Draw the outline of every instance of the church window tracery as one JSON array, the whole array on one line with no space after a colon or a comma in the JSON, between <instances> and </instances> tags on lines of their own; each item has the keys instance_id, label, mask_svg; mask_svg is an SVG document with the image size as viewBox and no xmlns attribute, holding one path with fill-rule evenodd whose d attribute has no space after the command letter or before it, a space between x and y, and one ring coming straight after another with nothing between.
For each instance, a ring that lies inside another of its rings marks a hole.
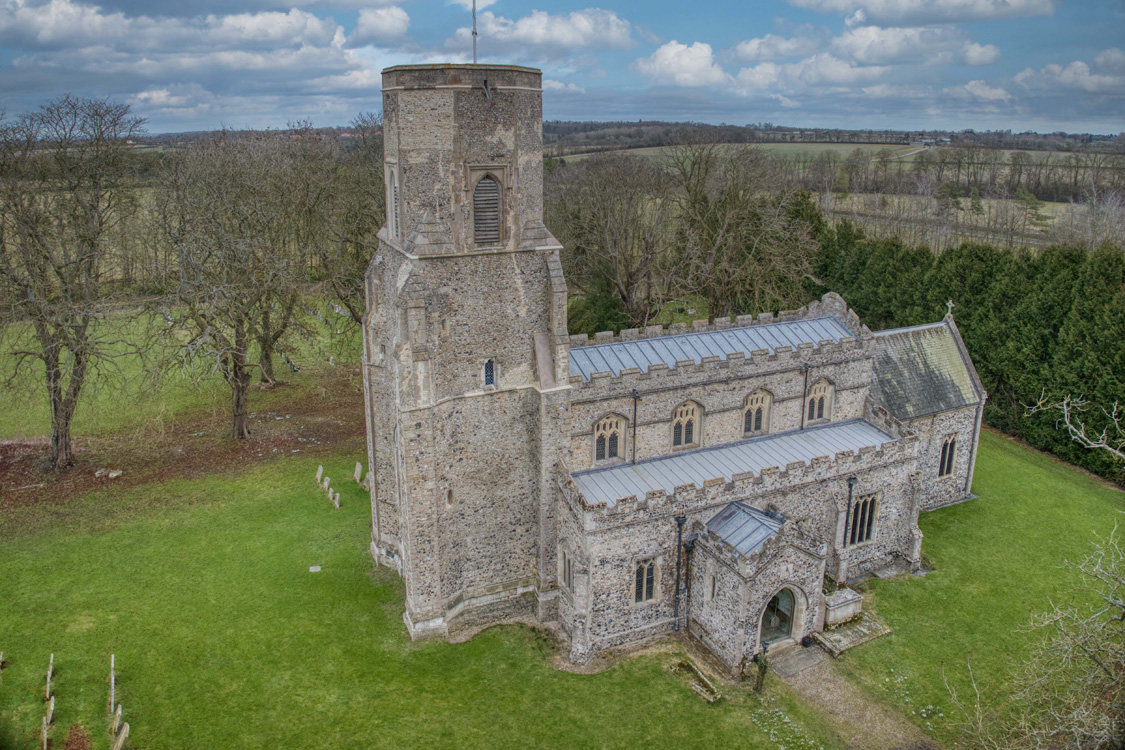
<instances>
[{"instance_id":1,"label":"church window tracery","mask_svg":"<svg viewBox=\"0 0 1125 750\"><path fill-rule=\"evenodd\" d=\"M598 421L594 426L595 446L595 462L615 460L621 458L623 454L623 437L625 433L625 419L619 415L611 414Z\"/></svg>"},{"instance_id":2,"label":"church window tracery","mask_svg":"<svg viewBox=\"0 0 1125 750\"><path fill-rule=\"evenodd\" d=\"M701 408L694 402L685 402L674 411L673 418L673 425L672 446L673 450L695 447L699 445L701 432L700 417Z\"/></svg>"},{"instance_id":3,"label":"church window tracery","mask_svg":"<svg viewBox=\"0 0 1125 750\"><path fill-rule=\"evenodd\" d=\"M877 494L873 493L860 496L853 506L849 526L848 537L846 541L846 547L874 540L878 501Z\"/></svg>"},{"instance_id":4,"label":"church window tracery","mask_svg":"<svg viewBox=\"0 0 1125 750\"><path fill-rule=\"evenodd\" d=\"M939 477L944 477L952 475L956 449L956 435L946 438L942 446L939 464Z\"/></svg>"},{"instance_id":5,"label":"church window tracery","mask_svg":"<svg viewBox=\"0 0 1125 750\"><path fill-rule=\"evenodd\" d=\"M762 389L747 397L744 409L744 435L768 433L770 412L772 404L772 395Z\"/></svg>"},{"instance_id":6,"label":"church window tracery","mask_svg":"<svg viewBox=\"0 0 1125 750\"><path fill-rule=\"evenodd\" d=\"M831 419L834 399L834 386L826 380L820 380L810 388L807 401L806 418L806 423Z\"/></svg>"},{"instance_id":7,"label":"church window tracery","mask_svg":"<svg viewBox=\"0 0 1125 750\"><path fill-rule=\"evenodd\" d=\"M656 585L658 581L657 562L651 559L637 562L634 572L634 603L639 604L653 600L655 596Z\"/></svg>"}]
</instances>

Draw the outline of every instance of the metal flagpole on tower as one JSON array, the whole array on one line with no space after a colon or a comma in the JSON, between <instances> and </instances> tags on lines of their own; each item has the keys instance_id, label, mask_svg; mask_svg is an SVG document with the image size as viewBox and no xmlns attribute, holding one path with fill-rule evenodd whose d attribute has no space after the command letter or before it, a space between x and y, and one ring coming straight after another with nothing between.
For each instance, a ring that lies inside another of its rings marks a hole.
<instances>
[{"instance_id":1,"label":"metal flagpole on tower","mask_svg":"<svg viewBox=\"0 0 1125 750\"><path fill-rule=\"evenodd\" d=\"M473 63L477 64L477 35L478 37L476 18L476 0L473 0L472 7L473 29L472 28L473 48Z\"/></svg>"}]
</instances>

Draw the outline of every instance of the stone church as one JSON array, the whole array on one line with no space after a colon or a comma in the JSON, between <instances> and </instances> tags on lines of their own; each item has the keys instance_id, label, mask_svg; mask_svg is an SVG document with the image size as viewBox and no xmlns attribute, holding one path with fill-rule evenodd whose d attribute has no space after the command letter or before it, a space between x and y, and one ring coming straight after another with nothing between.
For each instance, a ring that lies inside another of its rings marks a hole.
<instances>
[{"instance_id":1,"label":"stone church","mask_svg":"<svg viewBox=\"0 0 1125 750\"><path fill-rule=\"evenodd\" d=\"M985 394L951 315L930 325L872 333L835 293L796 311L586 336L569 336L561 246L542 222L543 175L541 74L537 69L490 65L415 65L383 71L387 218L367 274L364 364L374 559L400 572L406 587L405 623L412 637L463 637L494 623L531 622L551 628L569 645L569 658L580 663L600 651L684 629L732 670L764 647L795 643L853 611L858 599L846 582L892 565L904 570L920 566L919 512L969 499Z\"/></svg>"}]
</instances>

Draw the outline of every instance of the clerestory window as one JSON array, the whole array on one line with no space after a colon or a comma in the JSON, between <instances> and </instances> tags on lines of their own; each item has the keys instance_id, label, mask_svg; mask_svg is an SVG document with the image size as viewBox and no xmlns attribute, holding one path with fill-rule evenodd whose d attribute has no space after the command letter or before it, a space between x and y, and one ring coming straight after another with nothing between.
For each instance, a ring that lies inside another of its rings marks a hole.
<instances>
[{"instance_id":1,"label":"clerestory window","mask_svg":"<svg viewBox=\"0 0 1125 750\"><path fill-rule=\"evenodd\" d=\"M672 446L673 450L696 447L700 444L701 430L700 418L701 408L694 402L687 402L676 408L673 415Z\"/></svg>"},{"instance_id":2,"label":"clerestory window","mask_svg":"<svg viewBox=\"0 0 1125 750\"><path fill-rule=\"evenodd\" d=\"M626 422L624 418L615 414L611 414L598 421L594 426L595 446L595 462L608 461L621 458L623 454L625 427Z\"/></svg>"},{"instance_id":3,"label":"clerestory window","mask_svg":"<svg viewBox=\"0 0 1125 750\"><path fill-rule=\"evenodd\" d=\"M770 412L772 403L772 396L764 390L759 390L747 398L744 409L744 434L748 435L768 433Z\"/></svg>"},{"instance_id":4,"label":"clerestory window","mask_svg":"<svg viewBox=\"0 0 1125 750\"><path fill-rule=\"evenodd\" d=\"M834 386L826 380L820 380L810 388L807 402L806 417L806 422L831 419L834 397Z\"/></svg>"}]
</instances>

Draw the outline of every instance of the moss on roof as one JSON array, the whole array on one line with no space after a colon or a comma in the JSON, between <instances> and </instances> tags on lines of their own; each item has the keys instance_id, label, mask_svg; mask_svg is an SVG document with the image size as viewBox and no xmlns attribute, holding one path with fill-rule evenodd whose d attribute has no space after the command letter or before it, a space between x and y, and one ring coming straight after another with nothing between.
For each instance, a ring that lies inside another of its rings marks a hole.
<instances>
[{"instance_id":1,"label":"moss on roof","mask_svg":"<svg viewBox=\"0 0 1125 750\"><path fill-rule=\"evenodd\" d=\"M876 332L875 377L871 394L874 400L885 407L898 419L907 420L977 404L985 397L963 344L951 321L947 319L935 324Z\"/></svg>"}]
</instances>

